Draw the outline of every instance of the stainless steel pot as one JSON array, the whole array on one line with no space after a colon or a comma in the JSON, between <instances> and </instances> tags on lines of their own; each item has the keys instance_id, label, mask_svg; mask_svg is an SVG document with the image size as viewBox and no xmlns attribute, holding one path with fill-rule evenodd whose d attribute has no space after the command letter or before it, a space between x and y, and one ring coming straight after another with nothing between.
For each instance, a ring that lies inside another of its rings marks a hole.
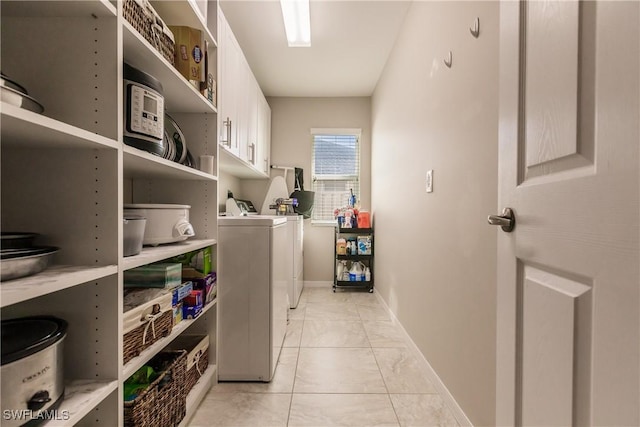
<instances>
[{"instance_id":1,"label":"stainless steel pot","mask_svg":"<svg viewBox=\"0 0 640 427\"><path fill-rule=\"evenodd\" d=\"M20 426L30 421L35 421L44 417L37 418L39 413L57 408L63 399L64 383L63 345L67 329L67 322L58 318L47 316L14 319L2 321L1 336L1 403L3 414L2 427Z\"/></svg>"}]
</instances>

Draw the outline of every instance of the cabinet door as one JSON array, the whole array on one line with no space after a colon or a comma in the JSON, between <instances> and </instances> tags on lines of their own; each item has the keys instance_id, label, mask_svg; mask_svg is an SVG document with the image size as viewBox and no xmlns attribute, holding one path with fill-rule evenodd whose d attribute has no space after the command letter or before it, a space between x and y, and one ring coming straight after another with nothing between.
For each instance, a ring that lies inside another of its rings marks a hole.
<instances>
[{"instance_id":1,"label":"cabinet door","mask_svg":"<svg viewBox=\"0 0 640 427\"><path fill-rule=\"evenodd\" d=\"M249 85L251 73L248 65L242 53L239 58L239 68L236 75L238 84L236 100L237 112L237 122L238 126L237 131L239 151L239 157L245 161L249 161L248 156L248 129L249 125L248 121L249 117Z\"/></svg>"},{"instance_id":2,"label":"cabinet door","mask_svg":"<svg viewBox=\"0 0 640 427\"><path fill-rule=\"evenodd\" d=\"M247 118L247 161L260 170L262 169L258 161L258 129L259 125L258 121L259 97L260 89L257 82L250 69L248 87L249 91L247 101L248 99Z\"/></svg>"},{"instance_id":3,"label":"cabinet door","mask_svg":"<svg viewBox=\"0 0 640 427\"><path fill-rule=\"evenodd\" d=\"M257 158L256 167L261 171L269 175L270 155L271 129L271 110L262 92L258 90L257 99L258 110L257 141Z\"/></svg>"},{"instance_id":4,"label":"cabinet door","mask_svg":"<svg viewBox=\"0 0 640 427\"><path fill-rule=\"evenodd\" d=\"M220 134L220 143L236 155L239 155L238 119L238 106L236 102L239 88L238 75L240 63L240 48L231 29L222 14L220 24L221 32L220 36L221 40L221 44L220 48L222 52L220 84L220 118L221 123Z\"/></svg>"}]
</instances>

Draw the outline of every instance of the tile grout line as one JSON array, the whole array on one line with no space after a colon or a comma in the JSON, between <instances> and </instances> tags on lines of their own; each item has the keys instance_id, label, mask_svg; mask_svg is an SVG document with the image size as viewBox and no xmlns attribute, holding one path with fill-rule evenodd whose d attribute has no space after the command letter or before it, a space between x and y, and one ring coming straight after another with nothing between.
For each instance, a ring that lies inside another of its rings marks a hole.
<instances>
[{"instance_id":1,"label":"tile grout line","mask_svg":"<svg viewBox=\"0 0 640 427\"><path fill-rule=\"evenodd\" d=\"M391 398L389 388L386 381L381 368L377 357L373 347L367 333L366 328L364 328L364 320L360 319L363 324L362 326L365 330L370 346L372 355L373 355L375 363L378 368L380 375L387 391L386 395L388 399L397 421L398 426L401 426L400 420L398 414Z\"/></svg>"},{"instance_id":2,"label":"tile grout line","mask_svg":"<svg viewBox=\"0 0 640 427\"><path fill-rule=\"evenodd\" d=\"M300 354L303 334L304 330L304 326L306 319L306 312L309 301L305 299L305 310L301 317L302 324L300 332L300 339L298 343L297 349L296 364L293 377L293 381L291 389L291 393L287 418L286 426L288 426L290 422L293 406L293 399L296 382L297 376L298 367L300 359Z\"/></svg>"}]
</instances>

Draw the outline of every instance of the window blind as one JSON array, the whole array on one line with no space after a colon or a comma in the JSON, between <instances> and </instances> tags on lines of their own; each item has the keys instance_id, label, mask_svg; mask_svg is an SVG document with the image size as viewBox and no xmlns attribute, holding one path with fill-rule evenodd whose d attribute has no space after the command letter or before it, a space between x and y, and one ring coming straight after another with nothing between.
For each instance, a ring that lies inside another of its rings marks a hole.
<instances>
[{"instance_id":1,"label":"window blind","mask_svg":"<svg viewBox=\"0 0 640 427\"><path fill-rule=\"evenodd\" d=\"M313 134L312 164L312 178L315 195L314 207L311 220L320 221L334 221L334 209L342 207L347 205L352 189L357 198L359 197L360 167L360 161L359 136L350 134Z\"/></svg>"}]
</instances>

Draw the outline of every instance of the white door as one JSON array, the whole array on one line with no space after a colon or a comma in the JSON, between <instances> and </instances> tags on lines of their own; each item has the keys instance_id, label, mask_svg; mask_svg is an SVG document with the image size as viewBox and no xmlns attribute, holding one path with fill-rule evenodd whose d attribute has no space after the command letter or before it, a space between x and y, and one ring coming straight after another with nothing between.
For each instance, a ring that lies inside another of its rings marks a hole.
<instances>
[{"instance_id":1,"label":"white door","mask_svg":"<svg viewBox=\"0 0 640 427\"><path fill-rule=\"evenodd\" d=\"M498 229L497 425L558 426L640 426L639 215L639 40L640 2L508 1L501 4L500 43L499 208L512 207L517 221L511 233Z\"/></svg>"}]
</instances>

